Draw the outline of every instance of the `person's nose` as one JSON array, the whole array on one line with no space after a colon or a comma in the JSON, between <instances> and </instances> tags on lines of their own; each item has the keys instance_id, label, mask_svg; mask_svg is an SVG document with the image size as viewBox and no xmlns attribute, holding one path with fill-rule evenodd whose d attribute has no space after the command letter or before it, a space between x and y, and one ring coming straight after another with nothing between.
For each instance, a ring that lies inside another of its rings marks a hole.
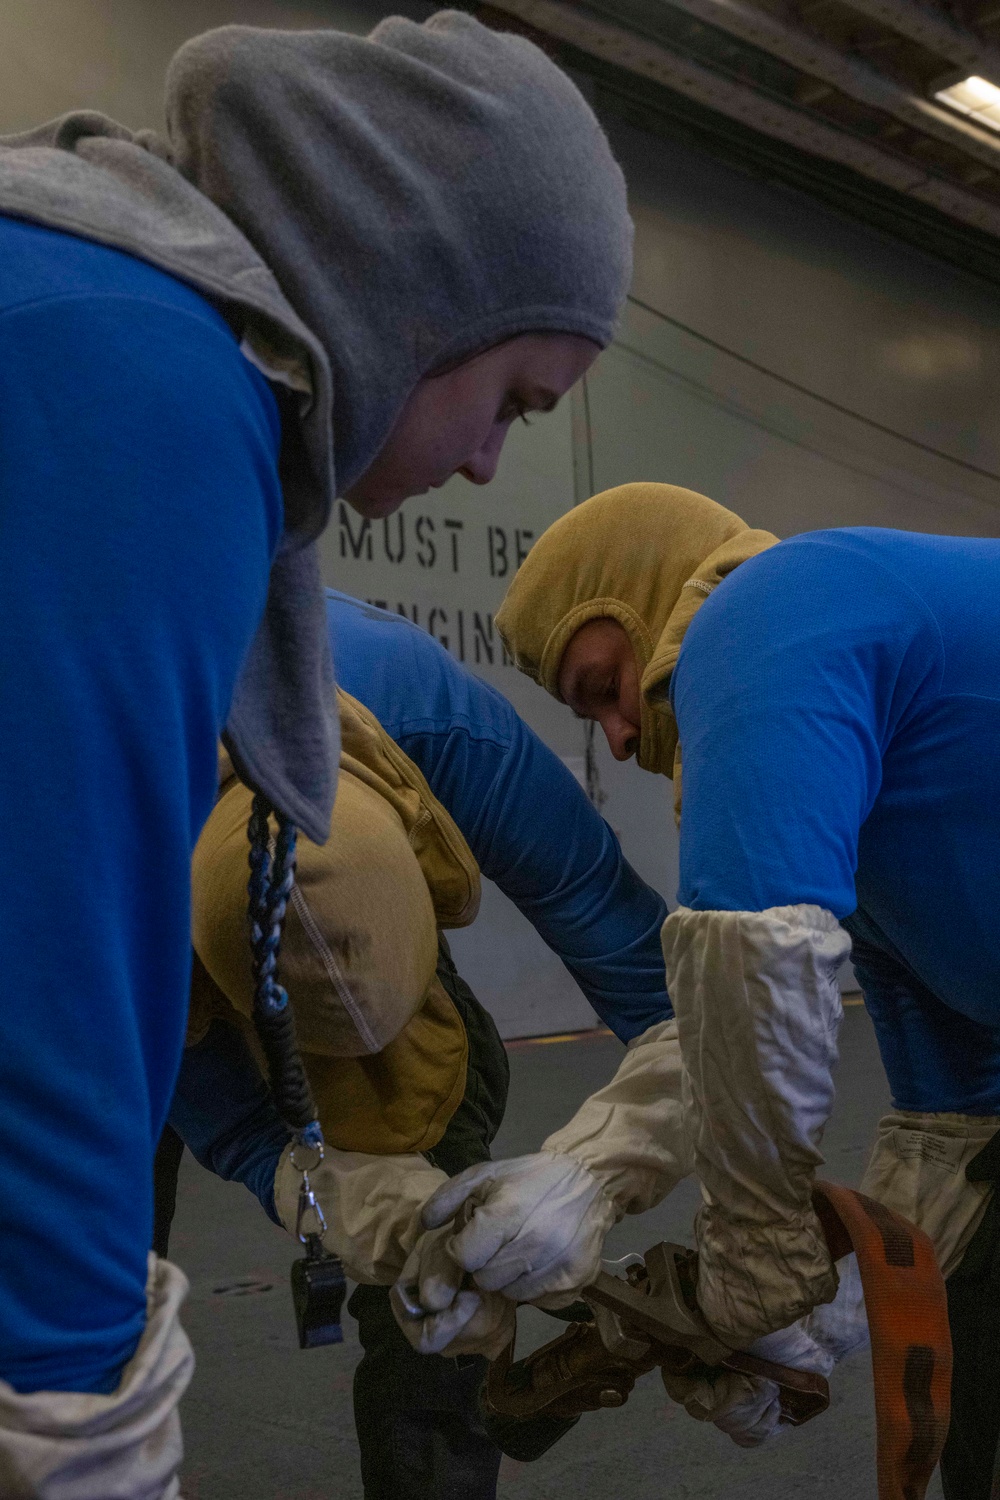
<instances>
[{"instance_id":1,"label":"person's nose","mask_svg":"<svg viewBox=\"0 0 1000 1500\"><path fill-rule=\"evenodd\" d=\"M613 757L620 762L625 762L634 756L638 749L639 737L635 727L620 712L612 711L601 717L601 725Z\"/></svg>"},{"instance_id":2,"label":"person's nose","mask_svg":"<svg viewBox=\"0 0 1000 1500\"><path fill-rule=\"evenodd\" d=\"M483 485L490 483L495 476L503 447L509 428L509 423L495 425L487 440L475 454L460 467L459 472L474 484Z\"/></svg>"}]
</instances>

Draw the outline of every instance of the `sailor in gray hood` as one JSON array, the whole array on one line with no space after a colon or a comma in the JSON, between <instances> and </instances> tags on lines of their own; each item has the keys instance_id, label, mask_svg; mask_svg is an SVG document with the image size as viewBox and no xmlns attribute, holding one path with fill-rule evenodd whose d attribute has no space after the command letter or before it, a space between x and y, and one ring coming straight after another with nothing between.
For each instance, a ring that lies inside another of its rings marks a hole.
<instances>
[{"instance_id":1,"label":"sailor in gray hood","mask_svg":"<svg viewBox=\"0 0 1000 1500\"><path fill-rule=\"evenodd\" d=\"M0 1166L6 1249L0 1276L0 1489L55 1500L175 1496L180 1446L176 1409L192 1360L176 1319L184 1278L164 1261L146 1265L151 1157L172 1095L188 996L188 860L214 795L216 737L223 733L243 777L320 843L328 831L338 761L331 677L314 545L338 493L374 516L458 472L487 483L514 417L553 405L611 339L630 273L631 237L623 180L597 122L574 86L534 45L446 11L421 26L391 18L368 36L226 28L187 43L169 69L166 141L81 112L0 144L0 498L5 524L0 786L17 876L4 938L8 1004L0 1020Z\"/></svg>"}]
</instances>

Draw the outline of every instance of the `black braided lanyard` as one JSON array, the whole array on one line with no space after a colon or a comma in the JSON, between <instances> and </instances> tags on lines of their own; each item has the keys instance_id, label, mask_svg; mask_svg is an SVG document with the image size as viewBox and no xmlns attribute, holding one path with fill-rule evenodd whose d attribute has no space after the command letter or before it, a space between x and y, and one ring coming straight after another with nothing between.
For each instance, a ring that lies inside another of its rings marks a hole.
<instances>
[{"instance_id":1,"label":"black braided lanyard","mask_svg":"<svg viewBox=\"0 0 1000 1500\"><path fill-rule=\"evenodd\" d=\"M271 805L259 794L255 794L248 826L250 878L248 885L250 933L254 982L254 1024L266 1058L272 1092L279 1112L302 1145L321 1148L323 1140L312 1093L297 1044L293 1014L286 991L276 978L285 915L295 880L297 830L294 824L281 813L275 813L278 830L272 857L270 827Z\"/></svg>"},{"instance_id":2,"label":"black braided lanyard","mask_svg":"<svg viewBox=\"0 0 1000 1500\"><path fill-rule=\"evenodd\" d=\"M254 1025L265 1055L271 1088L278 1111L293 1133L294 1141L290 1161L301 1177L295 1233L314 1259L322 1255L321 1240L326 1228L325 1218L310 1183L309 1170L315 1170L324 1157L324 1140L312 1092L297 1043L293 1014L285 988L276 979L284 919L295 881L297 829L292 821L272 807L262 795L255 793L248 826L250 879L248 885L250 934L254 980ZM307 1166L296 1156L302 1150L315 1152L315 1157ZM272 853L270 820L273 814L278 827Z\"/></svg>"}]
</instances>

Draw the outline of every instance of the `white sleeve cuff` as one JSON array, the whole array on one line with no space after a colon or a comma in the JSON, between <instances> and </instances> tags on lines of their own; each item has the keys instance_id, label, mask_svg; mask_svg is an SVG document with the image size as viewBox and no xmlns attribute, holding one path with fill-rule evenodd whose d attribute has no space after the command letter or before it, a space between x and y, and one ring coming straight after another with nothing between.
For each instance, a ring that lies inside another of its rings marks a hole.
<instances>
[{"instance_id":1,"label":"white sleeve cuff","mask_svg":"<svg viewBox=\"0 0 1000 1500\"><path fill-rule=\"evenodd\" d=\"M811 1204L811 1183L822 1158L819 1146L833 1100L832 1076L842 1009L836 975L851 945L832 912L804 904L755 912L695 911L682 907L668 917L662 932L668 990L674 1003L688 1089L695 1170L702 1181L705 1206L699 1217L699 1299L707 1318L723 1337L742 1344L791 1322L836 1294L837 1278Z\"/></svg>"},{"instance_id":2,"label":"white sleeve cuff","mask_svg":"<svg viewBox=\"0 0 1000 1500\"><path fill-rule=\"evenodd\" d=\"M397 1277L423 1230L419 1215L427 1200L449 1178L419 1155L377 1155L340 1151L327 1145L323 1162L308 1175L327 1222L324 1247L340 1257L350 1278L361 1283L390 1285ZM275 1207L284 1226L294 1236L301 1176L291 1163L291 1145L283 1153L275 1175Z\"/></svg>"},{"instance_id":3,"label":"white sleeve cuff","mask_svg":"<svg viewBox=\"0 0 1000 1500\"><path fill-rule=\"evenodd\" d=\"M923 1113L896 1111L885 1115L879 1123L873 1150L861 1187L866 1194L903 1215L925 1232L932 1241L943 1276L947 1277L959 1266L970 1241L982 1219L994 1189L992 1182L967 1180L966 1168L1000 1128L998 1116L972 1116L953 1113Z\"/></svg>"},{"instance_id":4,"label":"white sleeve cuff","mask_svg":"<svg viewBox=\"0 0 1000 1500\"><path fill-rule=\"evenodd\" d=\"M0 1380L0 1460L4 1495L31 1496L39 1500L108 1500L109 1496L128 1496L138 1500L175 1500L179 1492L177 1473L184 1453L177 1407L194 1371L194 1354L179 1320L179 1310L188 1290L187 1280L176 1266L151 1254L148 1263L146 1326L135 1353L123 1369L117 1390L107 1395L70 1391L18 1392Z\"/></svg>"},{"instance_id":5,"label":"white sleeve cuff","mask_svg":"<svg viewBox=\"0 0 1000 1500\"><path fill-rule=\"evenodd\" d=\"M545 1141L541 1150L570 1155L597 1177L620 1217L625 1213L642 1213L660 1201L692 1169L691 1150L683 1100L682 1063L675 1019L656 1024L631 1042L614 1079L586 1100L570 1121Z\"/></svg>"}]
</instances>

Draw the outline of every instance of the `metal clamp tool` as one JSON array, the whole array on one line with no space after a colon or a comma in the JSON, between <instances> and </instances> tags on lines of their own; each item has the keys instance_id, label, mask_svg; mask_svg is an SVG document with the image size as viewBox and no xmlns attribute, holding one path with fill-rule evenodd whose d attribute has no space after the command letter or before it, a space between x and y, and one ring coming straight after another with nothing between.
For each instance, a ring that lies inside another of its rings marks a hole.
<instances>
[{"instance_id":1,"label":"metal clamp tool","mask_svg":"<svg viewBox=\"0 0 1000 1500\"><path fill-rule=\"evenodd\" d=\"M565 1334L523 1359L513 1362L514 1341L491 1365L481 1400L487 1416L528 1420L543 1415L568 1420L585 1411L624 1405L638 1377L658 1366L674 1374L712 1377L728 1370L772 1380L779 1388L783 1419L791 1425L800 1425L828 1408L829 1383L819 1375L779 1365L729 1348L714 1336L699 1311L695 1297L697 1259L694 1252L676 1244L659 1243L641 1257L630 1257L615 1268L603 1269L580 1296L593 1310L593 1322L572 1324Z\"/></svg>"},{"instance_id":2,"label":"metal clamp tool","mask_svg":"<svg viewBox=\"0 0 1000 1500\"><path fill-rule=\"evenodd\" d=\"M481 1397L485 1425L505 1452L524 1461L537 1458L587 1411L623 1405L639 1376L656 1367L681 1375L712 1376L726 1369L775 1381L785 1422L798 1426L825 1410L829 1403L827 1380L815 1374L777 1365L725 1346L706 1325L696 1302L697 1257L679 1245L658 1244L643 1257L633 1256L605 1270L580 1294L593 1311L593 1321L572 1324L565 1335L515 1363L512 1343L491 1367ZM951 1348L945 1285L929 1238L902 1216L857 1191L819 1180L814 1184L813 1202L834 1261L853 1251L857 1257L869 1323L876 1416L878 1500L923 1500L948 1432L951 1367Z\"/></svg>"}]
</instances>

